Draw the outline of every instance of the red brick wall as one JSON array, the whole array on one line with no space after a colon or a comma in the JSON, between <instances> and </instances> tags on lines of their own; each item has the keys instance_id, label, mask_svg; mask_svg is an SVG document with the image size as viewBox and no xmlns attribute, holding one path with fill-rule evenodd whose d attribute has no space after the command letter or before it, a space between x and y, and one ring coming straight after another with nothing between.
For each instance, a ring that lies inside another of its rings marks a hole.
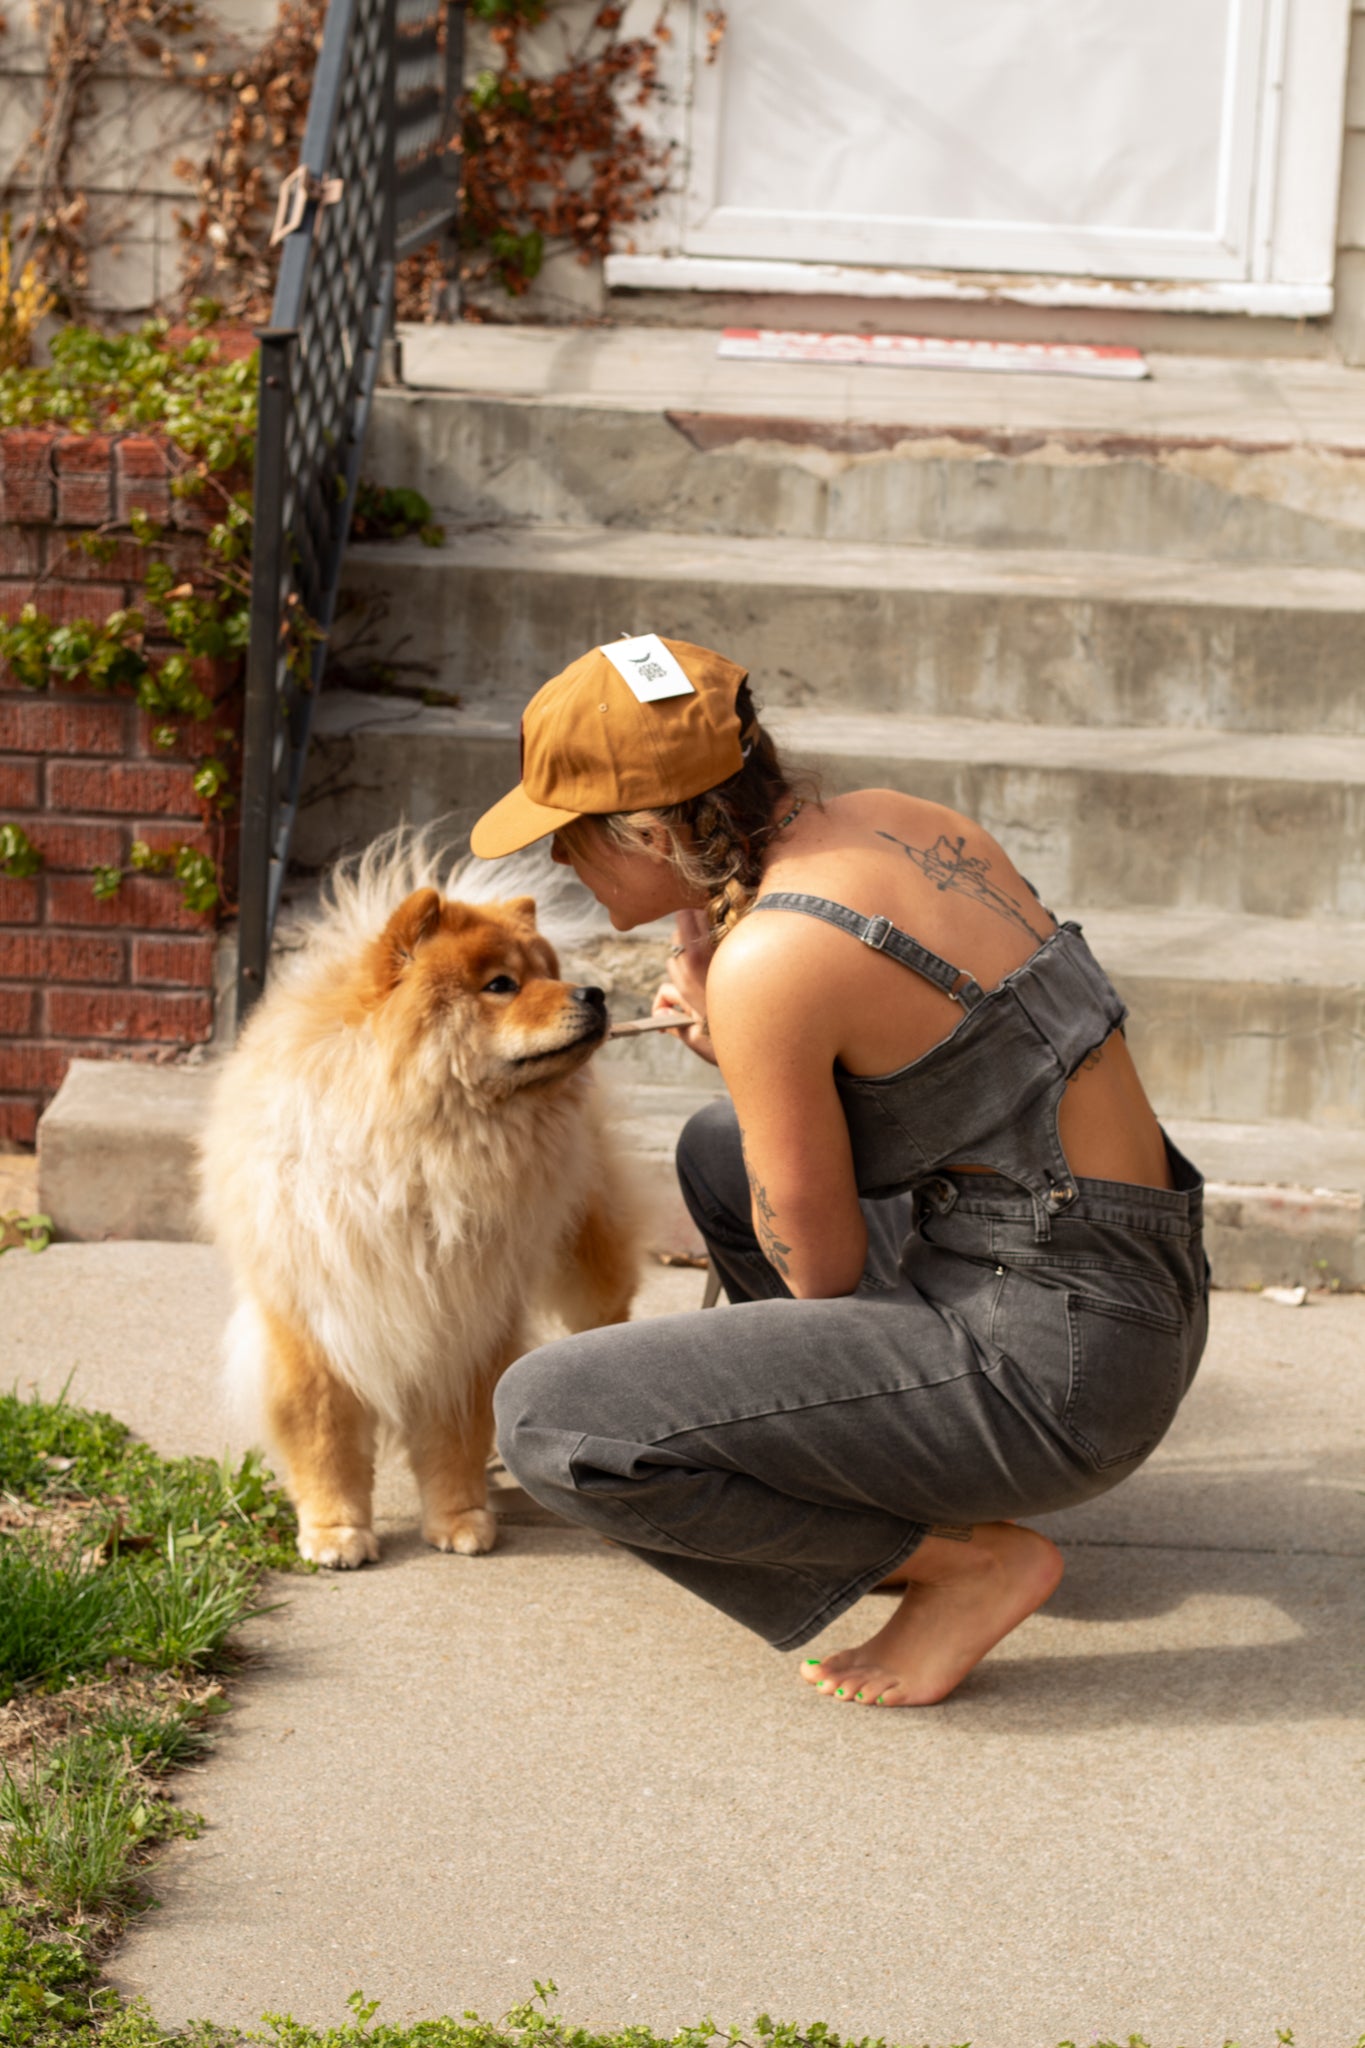
<instances>
[{"instance_id":1,"label":"red brick wall","mask_svg":"<svg viewBox=\"0 0 1365 2048\"><path fill-rule=\"evenodd\" d=\"M211 852L213 839L192 786L195 760L205 749L203 735L189 730L170 752L151 744L151 721L126 697L85 690L31 692L0 665L0 822L20 825L45 860L34 878L0 880L0 1141L32 1142L38 1116L60 1083L70 1058L120 1054L163 1059L211 1034L214 916L189 912L173 877L127 874L116 897L100 902L91 891L94 865L126 867L134 838L158 848L188 844ZM117 527L137 507L167 524L176 576L193 578L202 566L203 511L196 500L171 497L166 450L148 435L84 436L12 428L0 434L0 615L14 619L27 601L58 622L101 621L115 608L137 604L147 556L129 537L121 539L112 560L100 563L70 545L79 529Z\"/></svg>"}]
</instances>

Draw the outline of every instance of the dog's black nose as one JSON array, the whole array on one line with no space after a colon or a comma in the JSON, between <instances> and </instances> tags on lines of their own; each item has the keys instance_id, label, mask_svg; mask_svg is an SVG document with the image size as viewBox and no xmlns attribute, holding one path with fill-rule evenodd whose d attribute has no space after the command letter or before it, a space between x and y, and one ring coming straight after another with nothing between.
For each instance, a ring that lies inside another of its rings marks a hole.
<instances>
[{"instance_id":1,"label":"dog's black nose","mask_svg":"<svg viewBox=\"0 0 1365 2048\"><path fill-rule=\"evenodd\" d=\"M590 986L580 986L573 989L573 1000L595 1011L605 1014L606 1006L606 996L601 988Z\"/></svg>"}]
</instances>

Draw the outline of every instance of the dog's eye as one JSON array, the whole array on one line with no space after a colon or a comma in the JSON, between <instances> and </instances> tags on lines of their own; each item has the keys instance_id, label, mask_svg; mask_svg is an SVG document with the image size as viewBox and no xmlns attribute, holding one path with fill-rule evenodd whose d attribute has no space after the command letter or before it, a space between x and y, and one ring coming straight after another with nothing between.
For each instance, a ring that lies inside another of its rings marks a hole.
<instances>
[{"instance_id":1,"label":"dog's eye","mask_svg":"<svg viewBox=\"0 0 1365 2048\"><path fill-rule=\"evenodd\" d=\"M518 991L518 984L510 975L500 974L484 985L483 992L498 995L515 995Z\"/></svg>"}]
</instances>

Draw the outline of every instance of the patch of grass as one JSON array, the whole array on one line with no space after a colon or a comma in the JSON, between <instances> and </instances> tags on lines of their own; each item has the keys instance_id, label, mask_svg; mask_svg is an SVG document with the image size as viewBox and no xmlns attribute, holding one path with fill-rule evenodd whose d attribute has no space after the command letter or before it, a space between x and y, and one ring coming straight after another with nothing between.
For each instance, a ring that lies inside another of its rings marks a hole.
<instances>
[{"instance_id":1,"label":"patch of grass","mask_svg":"<svg viewBox=\"0 0 1365 2048\"><path fill-rule=\"evenodd\" d=\"M299 1569L294 1511L257 1452L235 1463L200 1457L161 1459L112 1416L58 1402L25 1399L14 1392L0 1393L0 1494L51 1505L78 1500L102 1509L105 1531L116 1531L123 1550L173 1537L180 1552L200 1546L231 1555L245 1565L285 1570Z\"/></svg>"},{"instance_id":2,"label":"patch of grass","mask_svg":"<svg viewBox=\"0 0 1365 2048\"><path fill-rule=\"evenodd\" d=\"M41 1757L34 1753L28 1774L21 1776L0 1762L0 1883L62 1915L85 1921L137 1900L134 1866L150 1846L172 1835L198 1832L198 1819L176 1810L159 1782L174 1764L202 1751L208 1741L200 1721L205 1708L153 1708L124 1705L101 1716Z\"/></svg>"},{"instance_id":3,"label":"patch of grass","mask_svg":"<svg viewBox=\"0 0 1365 2048\"><path fill-rule=\"evenodd\" d=\"M4 1941L34 1949L23 1992L0 2004L0 2048L70 2035L63 1991L50 1972L75 1967L74 1949L42 1945L59 1928L97 1943L112 1937L124 1913L142 1901L138 1869L157 1842L198 1826L176 1808L163 1780L207 1746L206 1719L226 1706L219 1688L193 1676L222 1662L233 1630L266 1607L259 1594L263 1566L298 1564L292 1512L259 1457L219 1465L208 1459L162 1460L111 1416L10 1394L0 1398L0 1734L0 1900L9 1910Z\"/></svg>"},{"instance_id":4,"label":"patch of grass","mask_svg":"<svg viewBox=\"0 0 1365 2048\"><path fill-rule=\"evenodd\" d=\"M42 1901L53 1913L70 1918L92 1918L135 1901L134 1860L136 1853L172 1831L164 1807L142 1796L137 1778L113 1749L77 1757L62 1749L23 1781L0 1766L0 1881L7 1889Z\"/></svg>"},{"instance_id":5,"label":"patch of grass","mask_svg":"<svg viewBox=\"0 0 1365 2048\"><path fill-rule=\"evenodd\" d=\"M110 1415L75 1408L62 1399L55 1402L21 1398L15 1391L0 1394L0 1491L28 1499L41 1499L78 1466L81 1471L76 1482L92 1490L117 1470L122 1456L133 1440L129 1429Z\"/></svg>"},{"instance_id":6,"label":"patch of grass","mask_svg":"<svg viewBox=\"0 0 1365 2048\"><path fill-rule=\"evenodd\" d=\"M750 2029L722 2028L709 2017L665 2037L641 2025L607 2032L573 2026L548 2007L549 1984L537 1987L536 1999L512 2008L501 2021L487 2022L472 2012L401 2025L372 2024L378 2006L354 1992L347 2002L353 2019L336 2027L320 2029L304 2025L287 2015L266 2014L267 2033L251 2032L244 2037L247 2043L267 2043L272 2048L711 2048L711 2043L727 2048L891 2048L883 2037L842 2036L823 2022L800 2025L759 2015ZM1143 2036L1127 2035L1038 2044L1038 2048L1149 2048ZM1240 2048L1238 2043L1189 2040L1186 2048ZM1279 2048L1295 2048L1292 2030L1276 2029L1274 2039ZM1334 2048L1365 2048L1365 2033L1351 2042L1334 2043ZM910 2040L902 2048L929 2048ZM961 2041L952 2048L971 2048L971 2041Z\"/></svg>"},{"instance_id":7,"label":"patch of grass","mask_svg":"<svg viewBox=\"0 0 1365 2048\"><path fill-rule=\"evenodd\" d=\"M120 1701L96 1716L66 1746L76 1759L88 1754L97 1759L107 1747L122 1755L132 1769L155 1779L202 1758L211 1746L211 1737L204 1725L205 1718L226 1710L226 1702L216 1690L206 1700L162 1706Z\"/></svg>"},{"instance_id":8,"label":"patch of grass","mask_svg":"<svg viewBox=\"0 0 1365 2048\"><path fill-rule=\"evenodd\" d=\"M230 1633L243 1622L270 1609L256 1597L257 1574L243 1563L178 1547L173 1531L154 1568L133 1566L126 1574L127 1599L119 1653L133 1662L168 1672L210 1667L217 1661Z\"/></svg>"},{"instance_id":9,"label":"patch of grass","mask_svg":"<svg viewBox=\"0 0 1365 2048\"><path fill-rule=\"evenodd\" d=\"M0 1547L0 1702L9 1698L20 1685L41 1683L102 1667L113 1651L124 1590L121 1576L110 1570L83 1571L78 1561L50 1552L38 1543L13 1538Z\"/></svg>"},{"instance_id":10,"label":"patch of grass","mask_svg":"<svg viewBox=\"0 0 1365 2048\"><path fill-rule=\"evenodd\" d=\"M212 1666L235 1627L266 1610L256 1594L257 1578L251 1568L232 1558L180 1549L172 1532L157 1552L125 1555L115 1542L110 1552L79 1548L79 1538L65 1552L54 1552L32 1534L0 1544L0 1703L22 1687L53 1686L99 1669L118 1659L160 1671L186 1671Z\"/></svg>"},{"instance_id":11,"label":"patch of grass","mask_svg":"<svg viewBox=\"0 0 1365 2048\"><path fill-rule=\"evenodd\" d=\"M0 1912L0 2041L7 2048L68 2048L83 2037L92 2039L92 2028L117 2008L117 1994L98 1986L97 1970L88 1944L78 1936L54 1937L35 1925L34 1916L18 1908Z\"/></svg>"}]
</instances>

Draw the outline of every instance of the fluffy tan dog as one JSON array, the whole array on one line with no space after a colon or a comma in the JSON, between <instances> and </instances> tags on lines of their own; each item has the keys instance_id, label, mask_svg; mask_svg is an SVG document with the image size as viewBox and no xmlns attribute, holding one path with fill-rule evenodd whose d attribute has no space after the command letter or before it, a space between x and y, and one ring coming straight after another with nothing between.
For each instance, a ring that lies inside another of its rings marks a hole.
<instances>
[{"instance_id":1,"label":"fluffy tan dog","mask_svg":"<svg viewBox=\"0 0 1365 2048\"><path fill-rule=\"evenodd\" d=\"M423 1535L435 1546L472 1555L495 1543L485 1478L496 1379L528 1343L528 1312L545 1307L575 1329L626 1319L638 1276L637 1206L586 1063L607 1034L602 992L564 983L529 896L477 906L443 897L418 855L400 841L374 851L354 876L335 881L327 913L254 1011L220 1078L201 1155L203 1214L231 1267L239 1299L228 1332L228 1378L239 1410L279 1457L299 1516L301 1554L326 1566L356 1566L379 1555L371 1518L374 1457L381 1434L404 1445L421 1492Z\"/></svg>"}]
</instances>

